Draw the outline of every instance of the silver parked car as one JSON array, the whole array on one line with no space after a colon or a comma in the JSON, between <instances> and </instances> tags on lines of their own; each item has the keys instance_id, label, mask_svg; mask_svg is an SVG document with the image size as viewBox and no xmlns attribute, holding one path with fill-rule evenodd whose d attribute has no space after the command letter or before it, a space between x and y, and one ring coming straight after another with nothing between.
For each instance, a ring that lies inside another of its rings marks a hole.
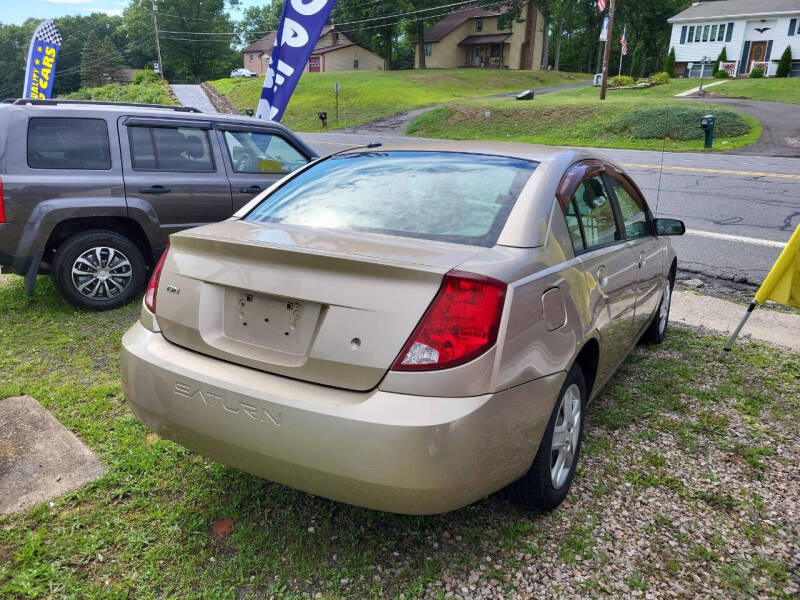
<instances>
[{"instance_id":1,"label":"silver parked car","mask_svg":"<svg viewBox=\"0 0 800 600\"><path fill-rule=\"evenodd\" d=\"M357 149L315 161L266 190L226 222L175 233L148 286L140 321L124 335L122 365L126 398L140 420L158 434L250 473L342 502L399 513L437 513L459 508L510 484L518 500L539 510L554 509L567 495L578 460L587 405L642 336L658 343L666 331L677 258L667 236L684 233L681 221L654 219L638 187L622 169L590 152L535 153L526 145L450 143Z\"/></svg>"},{"instance_id":2,"label":"silver parked car","mask_svg":"<svg viewBox=\"0 0 800 600\"><path fill-rule=\"evenodd\" d=\"M253 72L246 68L238 68L233 70L230 74L230 78L240 78L244 77L245 78L255 77L258 75L254 72Z\"/></svg>"}]
</instances>

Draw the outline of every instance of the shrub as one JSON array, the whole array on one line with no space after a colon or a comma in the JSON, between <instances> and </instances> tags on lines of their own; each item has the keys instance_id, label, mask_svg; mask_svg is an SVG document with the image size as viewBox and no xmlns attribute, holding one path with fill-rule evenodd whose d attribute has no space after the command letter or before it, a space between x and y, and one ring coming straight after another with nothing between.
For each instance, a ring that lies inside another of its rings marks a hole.
<instances>
[{"instance_id":1,"label":"shrub","mask_svg":"<svg viewBox=\"0 0 800 600\"><path fill-rule=\"evenodd\" d=\"M166 83L161 81L154 83L137 85L133 84L129 85L111 84L93 88L84 88L68 95L67 99L88 100L97 100L117 102L126 102L156 104L173 104L168 92L168 87Z\"/></svg>"},{"instance_id":2,"label":"shrub","mask_svg":"<svg viewBox=\"0 0 800 600\"><path fill-rule=\"evenodd\" d=\"M612 87L622 87L631 86L635 83L633 78L629 76L622 75L618 75L611 78L608 84Z\"/></svg>"},{"instance_id":3,"label":"shrub","mask_svg":"<svg viewBox=\"0 0 800 600\"><path fill-rule=\"evenodd\" d=\"M132 83L135 85L138 85L158 82L160 78L158 74L150 70L146 70L135 73Z\"/></svg>"},{"instance_id":4,"label":"shrub","mask_svg":"<svg viewBox=\"0 0 800 600\"><path fill-rule=\"evenodd\" d=\"M662 85L668 83L670 80L670 76L668 72L660 72L652 75L651 82L655 85Z\"/></svg>"},{"instance_id":5,"label":"shrub","mask_svg":"<svg viewBox=\"0 0 800 600\"><path fill-rule=\"evenodd\" d=\"M749 77L752 78L763 78L764 76L764 70L760 68L753 68L750 73Z\"/></svg>"},{"instance_id":6,"label":"shrub","mask_svg":"<svg viewBox=\"0 0 800 600\"><path fill-rule=\"evenodd\" d=\"M787 46L780 59L777 69L777 77L787 77L790 75L792 62L792 56L791 47Z\"/></svg>"},{"instance_id":7,"label":"shrub","mask_svg":"<svg viewBox=\"0 0 800 600\"><path fill-rule=\"evenodd\" d=\"M704 107L678 106L663 106L636 110L621 117L610 126L611 131L628 135L634 139L659 139L666 136L674 140L684 140L703 139L704 132L700 125L700 120L709 110ZM747 134L751 128L740 115L732 111L720 108L714 111L716 118L715 133L722 138Z\"/></svg>"},{"instance_id":8,"label":"shrub","mask_svg":"<svg viewBox=\"0 0 800 600\"><path fill-rule=\"evenodd\" d=\"M714 64L712 72L716 74L719 70L720 63L726 61L727 61L727 55L726 48L724 45L721 51Z\"/></svg>"},{"instance_id":9,"label":"shrub","mask_svg":"<svg viewBox=\"0 0 800 600\"><path fill-rule=\"evenodd\" d=\"M676 59L675 54L675 50L673 46L668 54L667 58L665 60L663 69L670 77L674 77Z\"/></svg>"},{"instance_id":10,"label":"shrub","mask_svg":"<svg viewBox=\"0 0 800 600\"><path fill-rule=\"evenodd\" d=\"M728 73L729 72L727 72L723 70L718 70L713 73L714 78L721 79L727 79L730 77Z\"/></svg>"}]
</instances>

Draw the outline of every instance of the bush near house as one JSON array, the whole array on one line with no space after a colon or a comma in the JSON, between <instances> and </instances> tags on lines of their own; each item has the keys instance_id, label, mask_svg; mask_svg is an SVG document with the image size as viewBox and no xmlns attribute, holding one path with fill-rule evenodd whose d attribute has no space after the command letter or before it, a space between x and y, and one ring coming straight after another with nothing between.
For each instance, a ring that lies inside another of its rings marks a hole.
<instances>
[{"instance_id":1,"label":"bush near house","mask_svg":"<svg viewBox=\"0 0 800 600\"><path fill-rule=\"evenodd\" d=\"M653 85L663 85L670 82L670 73L665 71L666 72L659 72L652 76L650 80Z\"/></svg>"},{"instance_id":2,"label":"bush near house","mask_svg":"<svg viewBox=\"0 0 800 600\"><path fill-rule=\"evenodd\" d=\"M777 77L788 77L791 71L792 57L791 47L788 45L782 55L777 68Z\"/></svg>"},{"instance_id":3,"label":"bush near house","mask_svg":"<svg viewBox=\"0 0 800 600\"><path fill-rule=\"evenodd\" d=\"M611 78L608 84L612 87L625 87L634 85L635 82L633 77L627 76L619 75Z\"/></svg>"},{"instance_id":4,"label":"bush near house","mask_svg":"<svg viewBox=\"0 0 800 600\"><path fill-rule=\"evenodd\" d=\"M759 78L763 78L764 76L764 70L760 68L753 68L750 73L749 77L754 79Z\"/></svg>"},{"instance_id":5,"label":"bush near house","mask_svg":"<svg viewBox=\"0 0 800 600\"><path fill-rule=\"evenodd\" d=\"M668 73L670 77L674 76L676 59L674 46L670 51L664 63L664 72Z\"/></svg>"},{"instance_id":6,"label":"bush near house","mask_svg":"<svg viewBox=\"0 0 800 600\"><path fill-rule=\"evenodd\" d=\"M129 85L109 84L99 87L83 88L66 96L68 100L89 100L157 104L177 104L170 94L168 82L159 80L156 75L156 81L138 84L134 83Z\"/></svg>"},{"instance_id":7,"label":"bush near house","mask_svg":"<svg viewBox=\"0 0 800 600\"><path fill-rule=\"evenodd\" d=\"M714 64L712 72L715 74L720 71L720 63L726 61L727 61L727 53L726 48L724 45Z\"/></svg>"},{"instance_id":8,"label":"bush near house","mask_svg":"<svg viewBox=\"0 0 800 600\"><path fill-rule=\"evenodd\" d=\"M727 79L731 76L726 71L722 70L718 70L714 72L714 78L721 79Z\"/></svg>"}]
</instances>

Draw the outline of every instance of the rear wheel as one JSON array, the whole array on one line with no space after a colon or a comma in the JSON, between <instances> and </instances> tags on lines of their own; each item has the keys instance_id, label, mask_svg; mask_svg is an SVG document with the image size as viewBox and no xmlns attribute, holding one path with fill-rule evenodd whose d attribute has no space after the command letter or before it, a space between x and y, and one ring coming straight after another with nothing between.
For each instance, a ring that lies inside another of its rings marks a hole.
<instances>
[{"instance_id":1,"label":"rear wheel","mask_svg":"<svg viewBox=\"0 0 800 600\"><path fill-rule=\"evenodd\" d=\"M146 263L139 248L129 239L115 232L95 230L75 234L62 243L56 251L51 270L54 284L66 301L79 308L94 310L105 310L119 307L132 300L144 285L146 273Z\"/></svg>"},{"instance_id":2,"label":"rear wheel","mask_svg":"<svg viewBox=\"0 0 800 600\"><path fill-rule=\"evenodd\" d=\"M669 315L671 304L671 297L673 286L673 277L671 274L666 281L662 295L662 299L650 325L643 335L644 340L651 343L661 343L665 339L668 326Z\"/></svg>"},{"instance_id":3,"label":"rear wheel","mask_svg":"<svg viewBox=\"0 0 800 600\"><path fill-rule=\"evenodd\" d=\"M511 493L515 500L533 509L547 511L555 509L565 498L570 488L578 460L582 438L586 399L586 390L584 377L580 366L575 364L569 372L562 388L533 463L528 472L511 486Z\"/></svg>"}]
</instances>

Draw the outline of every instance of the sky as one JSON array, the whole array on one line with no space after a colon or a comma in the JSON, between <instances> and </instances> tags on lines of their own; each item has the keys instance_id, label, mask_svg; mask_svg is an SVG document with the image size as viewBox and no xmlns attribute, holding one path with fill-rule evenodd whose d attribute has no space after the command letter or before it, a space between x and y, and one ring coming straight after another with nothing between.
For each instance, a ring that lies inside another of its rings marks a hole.
<instances>
[{"instance_id":1,"label":"sky","mask_svg":"<svg viewBox=\"0 0 800 600\"><path fill-rule=\"evenodd\" d=\"M34 17L39 19L54 18L67 15L87 15L93 12L101 12L112 15L120 15L129 2L125 0L27 0L23 1L13 0L0 0L0 22L11 24L20 24L30 17ZM265 0L242 0L242 6L245 8L251 5L258 5L265 4ZM238 18L241 14L237 12L233 15Z\"/></svg>"}]
</instances>

